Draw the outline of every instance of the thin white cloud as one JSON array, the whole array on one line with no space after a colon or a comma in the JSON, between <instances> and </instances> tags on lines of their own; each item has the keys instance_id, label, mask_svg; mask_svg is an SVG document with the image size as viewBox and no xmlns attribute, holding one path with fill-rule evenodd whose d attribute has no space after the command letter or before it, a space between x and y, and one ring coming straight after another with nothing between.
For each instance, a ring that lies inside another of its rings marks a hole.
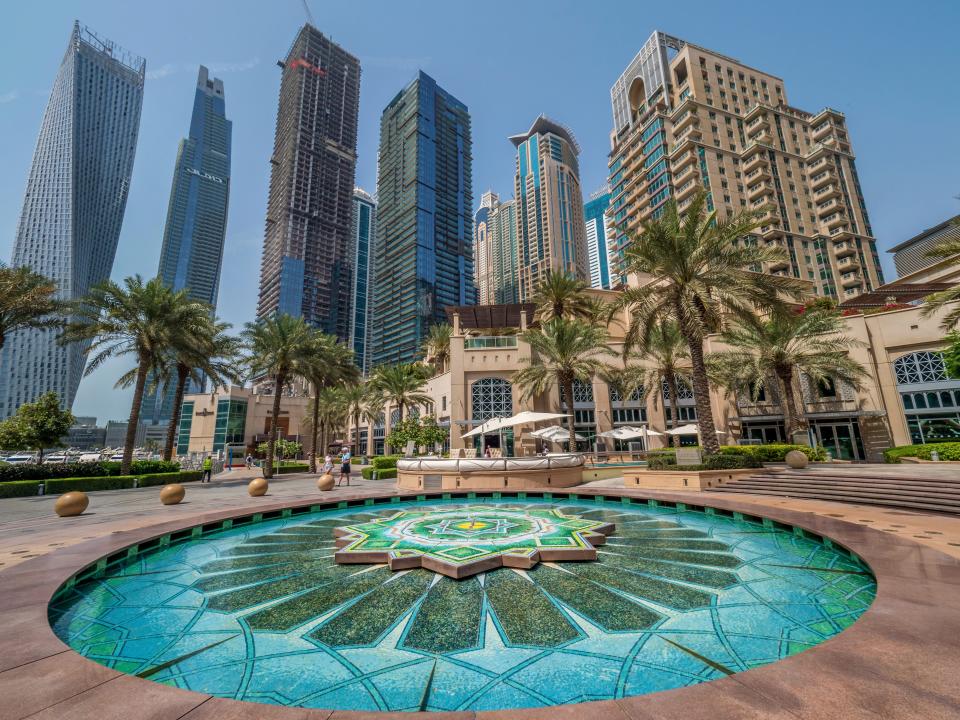
<instances>
[{"instance_id":1,"label":"thin white cloud","mask_svg":"<svg viewBox=\"0 0 960 720\"><path fill-rule=\"evenodd\" d=\"M232 62L210 63L206 64L212 74L224 74L248 71L259 65L260 61L258 56L244 61ZM184 72L195 73L199 65L187 63L167 63L154 70L148 70L145 77L149 80L157 80Z\"/></svg>"},{"instance_id":2,"label":"thin white cloud","mask_svg":"<svg viewBox=\"0 0 960 720\"><path fill-rule=\"evenodd\" d=\"M20 94L18 90L15 90L0 94L0 104L4 104L12 102L18 99Z\"/></svg>"}]
</instances>

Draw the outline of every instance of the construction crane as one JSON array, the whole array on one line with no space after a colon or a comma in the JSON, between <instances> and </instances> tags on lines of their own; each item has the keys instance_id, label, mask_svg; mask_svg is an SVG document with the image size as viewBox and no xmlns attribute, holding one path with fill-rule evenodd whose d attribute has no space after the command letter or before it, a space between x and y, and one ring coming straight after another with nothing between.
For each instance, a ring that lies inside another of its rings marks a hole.
<instances>
[{"instance_id":1,"label":"construction crane","mask_svg":"<svg viewBox=\"0 0 960 720\"><path fill-rule=\"evenodd\" d=\"M308 5L307 0L302 0L303 9L307 18L307 20L310 25L315 25L314 19Z\"/></svg>"}]
</instances>

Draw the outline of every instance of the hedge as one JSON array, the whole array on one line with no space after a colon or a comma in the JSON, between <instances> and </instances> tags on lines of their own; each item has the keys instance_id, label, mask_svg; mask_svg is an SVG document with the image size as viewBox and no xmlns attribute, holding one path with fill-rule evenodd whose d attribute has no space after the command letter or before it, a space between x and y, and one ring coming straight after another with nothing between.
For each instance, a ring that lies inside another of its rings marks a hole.
<instances>
[{"instance_id":1,"label":"hedge","mask_svg":"<svg viewBox=\"0 0 960 720\"><path fill-rule=\"evenodd\" d=\"M19 480L0 483L0 498L9 498L34 496L38 495L40 482L35 480Z\"/></svg>"},{"instance_id":2,"label":"hedge","mask_svg":"<svg viewBox=\"0 0 960 720\"><path fill-rule=\"evenodd\" d=\"M381 480L395 479L397 476L397 470L395 467L389 468L378 469L372 466L361 469L361 474L363 478L368 480L373 479L373 472L377 473L376 479Z\"/></svg>"},{"instance_id":3,"label":"hedge","mask_svg":"<svg viewBox=\"0 0 960 720\"><path fill-rule=\"evenodd\" d=\"M100 462L61 464L44 464L28 463L0 466L0 483L9 481L28 480L71 479L69 478L119 476L121 465L120 461L100 461ZM131 475L142 475L169 472L177 472L181 469L177 462L134 460L131 465Z\"/></svg>"},{"instance_id":4,"label":"hedge","mask_svg":"<svg viewBox=\"0 0 960 720\"><path fill-rule=\"evenodd\" d=\"M725 454L704 456L700 465L677 465L675 456L662 454L655 457L648 457L648 469L655 470L700 471L751 468L763 467L761 461L755 456L747 454Z\"/></svg>"},{"instance_id":5,"label":"hedge","mask_svg":"<svg viewBox=\"0 0 960 720\"><path fill-rule=\"evenodd\" d=\"M960 442L945 442L902 446L886 449L883 454L885 463L899 463L902 457L915 457L919 459L930 460L932 452L936 451L940 460L945 461L960 461Z\"/></svg>"},{"instance_id":6,"label":"hedge","mask_svg":"<svg viewBox=\"0 0 960 720\"><path fill-rule=\"evenodd\" d=\"M126 489L133 488L136 476L130 475L126 476L88 477L57 478L44 481L44 495L54 495L77 490L87 492L92 491Z\"/></svg>"},{"instance_id":7,"label":"hedge","mask_svg":"<svg viewBox=\"0 0 960 720\"><path fill-rule=\"evenodd\" d=\"M386 455L382 456L377 456L370 459L370 463L371 467L378 470L396 468L397 460L402 457L399 455Z\"/></svg>"},{"instance_id":8,"label":"hedge","mask_svg":"<svg viewBox=\"0 0 960 720\"><path fill-rule=\"evenodd\" d=\"M288 464L284 464L274 468L274 473L277 474L308 472L309 468L309 464L293 463Z\"/></svg>"},{"instance_id":9,"label":"hedge","mask_svg":"<svg viewBox=\"0 0 960 720\"><path fill-rule=\"evenodd\" d=\"M149 487L166 485L172 483L183 483L199 481L202 476L202 471L185 471L178 473L175 477L170 473L163 473L140 476L138 482L138 487Z\"/></svg>"},{"instance_id":10,"label":"hedge","mask_svg":"<svg viewBox=\"0 0 960 720\"><path fill-rule=\"evenodd\" d=\"M820 446L816 448L804 445L792 444L766 444L764 445L752 445L722 446L719 451L723 455L736 455L751 456L762 462L784 462L786 454L794 449L804 453L810 461L826 461L826 450Z\"/></svg>"}]
</instances>

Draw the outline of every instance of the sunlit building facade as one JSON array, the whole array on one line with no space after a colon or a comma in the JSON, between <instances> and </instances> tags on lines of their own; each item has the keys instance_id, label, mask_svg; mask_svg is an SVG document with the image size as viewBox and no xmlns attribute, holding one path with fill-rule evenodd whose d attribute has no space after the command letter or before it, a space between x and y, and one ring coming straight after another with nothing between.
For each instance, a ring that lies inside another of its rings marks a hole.
<instances>
[{"instance_id":1,"label":"sunlit building facade","mask_svg":"<svg viewBox=\"0 0 960 720\"><path fill-rule=\"evenodd\" d=\"M354 353L355 364L365 375L369 369L369 342L372 269L372 246L376 225L376 200L368 193L360 188L355 188L354 195L352 233L352 241L356 249L354 264L355 269L351 307L352 317L349 343Z\"/></svg>"},{"instance_id":2,"label":"sunlit building facade","mask_svg":"<svg viewBox=\"0 0 960 720\"><path fill-rule=\"evenodd\" d=\"M474 244L476 259L477 290L480 304L494 304L513 303L518 301L517 246L516 203L511 199L502 203L496 193L488 192L482 196L481 206L474 215Z\"/></svg>"},{"instance_id":3,"label":"sunlit building facade","mask_svg":"<svg viewBox=\"0 0 960 720\"><path fill-rule=\"evenodd\" d=\"M611 289L611 276L609 266L606 211L609 206L610 194L606 187L591 194L589 201L584 204L585 232L589 264L590 280L590 286L599 289Z\"/></svg>"}]
</instances>

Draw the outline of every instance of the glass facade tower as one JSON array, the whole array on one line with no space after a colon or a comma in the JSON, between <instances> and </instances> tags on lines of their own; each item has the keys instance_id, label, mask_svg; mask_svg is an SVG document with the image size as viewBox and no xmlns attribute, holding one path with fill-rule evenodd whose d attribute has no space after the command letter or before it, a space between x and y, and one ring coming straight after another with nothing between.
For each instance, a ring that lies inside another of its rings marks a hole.
<instances>
[{"instance_id":1,"label":"glass facade tower","mask_svg":"<svg viewBox=\"0 0 960 720\"><path fill-rule=\"evenodd\" d=\"M605 188L592 194L590 199L584 206L584 213L586 228L586 239L589 263L590 277L590 283L592 287L602 289L611 289L610 265L609 261L605 211L609 207L610 197L609 190Z\"/></svg>"},{"instance_id":2,"label":"glass facade tower","mask_svg":"<svg viewBox=\"0 0 960 720\"><path fill-rule=\"evenodd\" d=\"M109 278L122 225L134 161L142 103L145 62L76 22L43 116L14 243L12 265L27 266L57 282L61 298L74 299L84 296L92 286ZM7 339L0 364L0 417L10 416L20 405L50 391L57 392L64 408L71 408L85 365L85 347L78 343L64 347L57 343L58 330L18 330Z\"/></svg>"},{"instance_id":3,"label":"glass facade tower","mask_svg":"<svg viewBox=\"0 0 960 720\"><path fill-rule=\"evenodd\" d=\"M303 317L310 324L347 342L350 333L354 250L351 240L360 82L360 61L308 23L300 30L285 60L281 62L282 72L264 240L257 315L263 317L279 313Z\"/></svg>"},{"instance_id":4,"label":"glass facade tower","mask_svg":"<svg viewBox=\"0 0 960 720\"><path fill-rule=\"evenodd\" d=\"M471 123L467 107L441 87L429 76L422 72L386 106L381 119L377 197L377 223L374 247L374 290L371 335L373 364L410 362L421 354L421 344L431 324L446 322L444 307L476 303L472 242Z\"/></svg>"},{"instance_id":5,"label":"glass facade tower","mask_svg":"<svg viewBox=\"0 0 960 720\"><path fill-rule=\"evenodd\" d=\"M210 78L208 69L200 65L189 134L179 145L168 209L158 272L164 283L176 290L187 289L191 297L216 307L227 221L230 179L232 122L226 118L223 81ZM161 387L156 391L145 396L142 411L142 421L153 424L169 422L172 407L174 387ZM199 388L190 386L186 392L198 392Z\"/></svg>"},{"instance_id":6,"label":"glass facade tower","mask_svg":"<svg viewBox=\"0 0 960 720\"><path fill-rule=\"evenodd\" d=\"M350 346L354 353L355 364L365 375L369 369L369 342L372 266L371 248L376 226L376 200L368 193L360 188L354 190L353 239L356 249L354 264L355 269L352 298L352 317L350 331Z\"/></svg>"}]
</instances>

